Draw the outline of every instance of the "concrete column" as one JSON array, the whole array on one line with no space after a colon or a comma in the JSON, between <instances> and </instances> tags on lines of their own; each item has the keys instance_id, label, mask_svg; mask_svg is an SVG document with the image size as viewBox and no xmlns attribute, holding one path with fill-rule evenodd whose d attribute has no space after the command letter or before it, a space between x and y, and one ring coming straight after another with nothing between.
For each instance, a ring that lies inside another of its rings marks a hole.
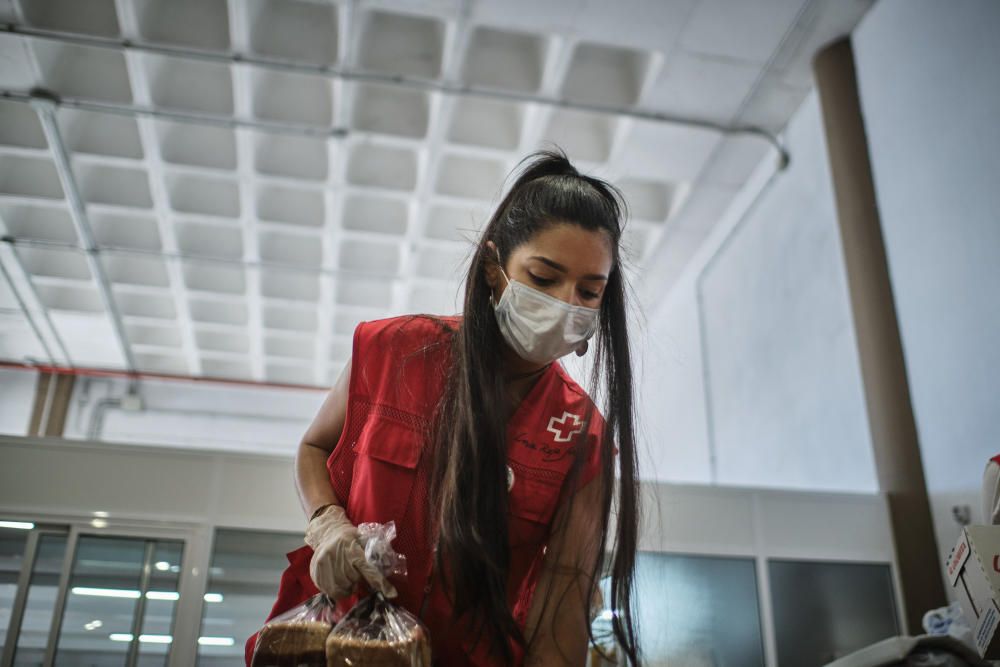
<instances>
[{"instance_id":1,"label":"concrete column","mask_svg":"<svg viewBox=\"0 0 1000 667\"><path fill-rule=\"evenodd\" d=\"M34 435L59 437L63 435L66 417L76 376L42 372L38 376L33 407L29 423L28 435Z\"/></svg>"},{"instance_id":2,"label":"concrete column","mask_svg":"<svg viewBox=\"0 0 1000 667\"><path fill-rule=\"evenodd\" d=\"M821 105L859 355L876 470L881 491L887 494L903 602L902 618L910 634L921 634L921 619L926 610L946 604L942 565L939 561L900 336L878 210L850 40L845 38L827 46L816 55L813 65Z\"/></svg>"}]
</instances>

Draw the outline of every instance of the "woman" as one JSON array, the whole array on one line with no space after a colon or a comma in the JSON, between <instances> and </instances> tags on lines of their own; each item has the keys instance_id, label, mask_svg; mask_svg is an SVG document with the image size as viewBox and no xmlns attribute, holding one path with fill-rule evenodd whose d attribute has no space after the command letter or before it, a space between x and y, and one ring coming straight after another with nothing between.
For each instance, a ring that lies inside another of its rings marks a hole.
<instances>
[{"instance_id":1,"label":"woman","mask_svg":"<svg viewBox=\"0 0 1000 667\"><path fill-rule=\"evenodd\" d=\"M542 152L531 157L484 230L468 267L463 317L408 316L359 324L355 332L351 359L302 440L296 459L296 481L302 505L309 519L305 547L291 553L271 617L323 590L345 611L370 589L381 590L423 620L430 633L435 665L582 665L590 633L589 604L601 573L610 569L614 633L633 665L638 662L631 605L638 518L632 387L624 279L619 252L624 202L616 189L600 180L581 175L562 153ZM408 556L408 575L387 579L365 562L355 525L393 520L397 527L396 550ZM603 414L556 360L572 351L582 356L597 333L591 382L605 398ZM612 500L616 501L616 525L610 528ZM611 567L601 567L608 549ZM615 458L620 478L615 489Z\"/></svg>"}]
</instances>

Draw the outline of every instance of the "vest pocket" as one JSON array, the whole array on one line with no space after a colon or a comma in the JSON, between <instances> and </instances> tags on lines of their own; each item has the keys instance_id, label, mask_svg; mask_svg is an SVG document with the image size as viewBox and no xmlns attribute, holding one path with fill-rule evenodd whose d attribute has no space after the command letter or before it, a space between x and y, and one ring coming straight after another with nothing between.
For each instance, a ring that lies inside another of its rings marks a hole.
<instances>
[{"instance_id":1,"label":"vest pocket","mask_svg":"<svg viewBox=\"0 0 1000 667\"><path fill-rule=\"evenodd\" d=\"M399 527L407 518L407 511L423 446L423 434L396 421L382 417L374 417L363 427L355 446L357 457L354 466L353 480L347 506L348 515L355 524L366 522L384 523L394 520Z\"/></svg>"},{"instance_id":2,"label":"vest pocket","mask_svg":"<svg viewBox=\"0 0 1000 667\"><path fill-rule=\"evenodd\" d=\"M548 470L537 471L518 465L511 465L515 478L508 497L508 507L510 518L509 539L512 547L528 544L534 544L543 541L547 536L554 513L559 503L562 479L553 476L552 471Z\"/></svg>"}]
</instances>

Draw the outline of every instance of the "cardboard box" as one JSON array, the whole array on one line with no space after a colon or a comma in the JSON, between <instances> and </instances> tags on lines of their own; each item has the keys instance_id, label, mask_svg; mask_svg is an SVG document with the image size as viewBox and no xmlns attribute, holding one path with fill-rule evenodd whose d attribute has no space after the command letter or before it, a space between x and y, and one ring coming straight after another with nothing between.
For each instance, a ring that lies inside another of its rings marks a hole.
<instances>
[{"instance_id":1,"label":"cardboard box","mask_svg":"<svg viewBox=\"0 0 1000 667\"><path fill-rule=\"evenodd\" d=\"M956 598L960 601L967 620L973 631L974 640L981 655L988 659L1000 658L1000 633L997 628L1000 623L1000 526L971 525L964 528L956 545L949 557L947 565L948 578Z\"/></svg>"}]
</instances>

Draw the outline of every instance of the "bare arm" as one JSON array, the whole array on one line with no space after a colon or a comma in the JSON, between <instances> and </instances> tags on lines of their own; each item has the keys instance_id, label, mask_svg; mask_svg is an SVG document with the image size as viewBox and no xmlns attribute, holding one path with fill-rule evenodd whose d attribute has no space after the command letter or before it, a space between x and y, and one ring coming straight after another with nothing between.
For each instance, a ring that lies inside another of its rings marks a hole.
<instances>
[{"instance_id":1,"label":"bare arm","mask_svg":"<svg viewBox=\"0 0 1000 667\"><path fill-rule=\"evenodd\" d=\"M565 506L560 509L553 524L557 527L550 540L526 624L526 637L531 641L525 663L526 667L541 665L567 665L576 666L585 664L588 641L588 614L592 591L589 587L589 576L598 556L600 533L600 505L603 482L599 476L578 492L571 509Z\"/></svg>"},{"instance_id":2,"label":"bare arm","mask_svg":"<svg viewBox=\"0 0 1000 667\"><path fill-rule=\"evenodd\" d=\"M340 438L345 422L351 365L349 360L304 435L297 450L295 462L295 479L301 505L307 517L311 516L316 509L327 504L341 504L333 490L326 467L326 462Z\"/></svg>"}]
</instances>

